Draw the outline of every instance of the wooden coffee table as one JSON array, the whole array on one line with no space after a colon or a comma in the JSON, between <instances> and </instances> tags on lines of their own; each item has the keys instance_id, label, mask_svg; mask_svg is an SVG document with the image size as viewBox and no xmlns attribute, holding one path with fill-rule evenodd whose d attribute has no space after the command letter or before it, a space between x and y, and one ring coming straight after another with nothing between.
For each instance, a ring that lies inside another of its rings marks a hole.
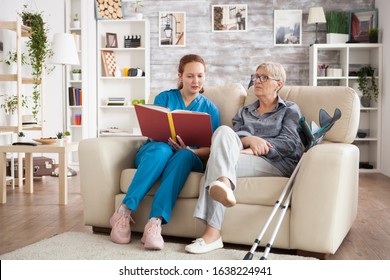
<instances>
[{"instance_id":1,"label":"wooden coffee table","mask_svg":"<svg viewBox=\"0 0 390 280\"><path fill-rule=\"evenodd\" d=\"M59 204L66 205L67 203L67 157L69 152L77 151L78 147L78 143L65 143L61 146L56 144L46 145L38 144L37 146L13 145L0 145L0 163L1 167L0 174L0 203L2 204L6 203L6 158L7 153L25 153L25 193L33 193L33 153L54 153L58 154L59 160Z\"/></svg>"}]
</instances>

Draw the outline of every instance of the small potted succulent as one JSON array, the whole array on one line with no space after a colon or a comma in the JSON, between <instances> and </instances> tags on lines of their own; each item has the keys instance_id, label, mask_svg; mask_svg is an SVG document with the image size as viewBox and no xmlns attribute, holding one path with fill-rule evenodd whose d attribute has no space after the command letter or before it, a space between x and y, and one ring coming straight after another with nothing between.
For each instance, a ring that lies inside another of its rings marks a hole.
<instances>
[{"instance_id":1,"label":"small potted succulent","mask_svg":"<svg viewBox=\"0 0 390 280\"><path fill-rule=\"evenodd\" d=\"M81 69L77 68L73 69L72 70L72 76L73 80L81 80Z\"/></svg>"},{"instance_id":2,"label":"small potted succulent","mask_svg":"<svg viewBox=\"0 0 390 280\"><path fill-rule=\"evenodd\" d=\"M78 13L75 13L73 17L73 28L79 29L81 25L80 22L78 15Z\"/></svg>"},{"instance_id":3,"label":"small potted succulent","mask_svg":"<svg viewBox=\"0 0 390 280\"><path fill-rule=\"evenodd\" d=\"M21 132L18 132L17 136L18 138L18 142L24 142L26 138L26 136L23 131L19 131Z\"/></svg>"},{"instance_id":4,"label":"small potted succulent","mask_svg":"<svg viewBox=\"0 0 390 280\"><path fill-rule=\"evenodd\" d=\"M62 146L63 144L64 138L63 140L64 134L63 132L57 132L56 135L57 140L56 141L57 145Z\"/></svg>"},{"instance_id":5,"label":"small potted succulent","mask_svg":"<svg viewBox=\"0 0 390 280\"><path fill-rule=\"evenodd\" d=\"M71 143L71 135L70 131L65 131L63 137L64 135L64 142L69 143Z\"/></svg>"}]
</instances>

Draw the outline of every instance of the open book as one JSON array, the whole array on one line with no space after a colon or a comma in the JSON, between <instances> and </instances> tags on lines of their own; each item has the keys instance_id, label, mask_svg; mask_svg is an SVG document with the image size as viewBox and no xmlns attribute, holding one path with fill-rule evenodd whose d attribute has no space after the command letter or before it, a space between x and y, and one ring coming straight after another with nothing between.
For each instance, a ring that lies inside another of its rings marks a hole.
<instances>
[{"instance_id":1,"label":"open book","mask_svg":"<svg viewBox=\"0 0 390 280\"><path fill-rule=\"evenodd\" d=\"M183 110L175 110L171 112L169 109L162 106L149 104L136 104L135 109L142 135L150 138L156 141L167 142L169 137L176 141L176 136L179 135L185 144L189 146L208 147L211 145L212 130L211 119L210 115L206 113Z\"/></svg>"}]
</instances>

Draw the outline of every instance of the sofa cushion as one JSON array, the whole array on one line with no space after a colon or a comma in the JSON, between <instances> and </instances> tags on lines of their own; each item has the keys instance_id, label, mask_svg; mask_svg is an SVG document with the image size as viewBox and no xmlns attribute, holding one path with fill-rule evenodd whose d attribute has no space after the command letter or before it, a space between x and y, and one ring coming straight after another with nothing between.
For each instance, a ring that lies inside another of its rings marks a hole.
<instances>
[{"instance_id":1,"label":"sofa cushion","mask_svg":"<svg viewBox=\"0 0 390 280\"><path fill-rule=\"evenodd\" d=\"M186 181L182 190L179 195L180 198L197 198L199 195L199 187L201 180L203 176L203 173L191 172L188 177ZM121 174L120 183L120 189L123 193L127 193L128 188L130 183L133 179L136 169L130 168L132 169L124 169ZM158 180L151 189L148 194L153 196L157 190L157 189L160 184L160 180Z\"/></svg>"},{"instance_id":2,"label":"sofa cushion","mask_svg":"<svg viewBox=\"0 0 390 280\"><path fill-rule=\"evenodd\" d=\"M221 124L226 126L232 127L232 119L237 112L239 108L243 106L245 99L246 95L246 91L242 85L238 83L233 83L229 84L207 87L205 87L204 95L212 101L219 108L220 114Z\"/></svg>"},{"instance_id":3,"label":"sofa cushion","mask_svg":"<svg viewBox=\"0 0 390 280\"><path fill-rule=\"evenodd\" d=\"M282 191L288 180L288 178L282 177L244 177L237 179L237 185L239 186L235 191L235 195L238 203L245 204L250 204L271 206L274 205L276 200ZM203 173L191 172L182 190L179 195L179 198L198 198L200 189L204 182ZM120 182L120 188L123 193L127 192L130 183L133 179L136 169L126 169L122 171ZM160 183L160 179L147 194L152 196L155 194Z\"/></svg>"},{"instance_id":4,"label":"sofa cushion","mask_svg":"<svg viewBox=\"0 0 390 280\"><path fill-rule=\"evenodd\" d=\"M288 180L288 178L284 177L244 177L240 178L237 178L237 187L234 192L238 204L248 204L269 206L273 206L280 195Z\"/></svg>"},{"instance_id":5,"label":"sofa cushion","mask_svg":"<svg viewBox=\"0 0 390 280\"><path fill-rule=\"evenodd\" d=\"M360 104L358 96L352 88L341 86L316 87L312 86L284 86L279 93L283 99L295 102L300 107L303 117L304 115L308 124L312 121L319 125L319 112L321 108L325 110L331 115L333 115L335 109L339 108L342 113L341 119L335 123L334 127L326 134L324 139L333 142L352 143L355 139L359 123L359 116ZM257 100L257 98L254 94L253 87L247 90L247 97L245 101L245 105L250 104Z\"/></svg>"}]
</instances>

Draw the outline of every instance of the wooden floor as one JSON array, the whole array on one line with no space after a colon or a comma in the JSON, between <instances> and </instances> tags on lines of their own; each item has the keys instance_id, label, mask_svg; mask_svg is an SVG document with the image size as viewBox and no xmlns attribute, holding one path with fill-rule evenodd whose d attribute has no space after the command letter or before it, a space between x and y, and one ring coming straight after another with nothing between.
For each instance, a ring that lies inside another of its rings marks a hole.
<instances>
[{"instance_id":1,"label":"wooden floor","mask_svg":"<svg viewBox=\"0 0 390 280\"><path fill-rule=\"evenodd\" d=\"M79 177L69 177L69 188L68 205L64 206L58 205L58 177L45 177L41 179L34 179L34 194L24 194L24 187L12 189L11 187L7 187L7 204L0 204L0 255L6 253L60 233L68 231L91 232L91 228L83 225L83 218L82 197L80 193ZM379 174L364 173L360 175L359 203L358 216L352 228L335 255L326 256L326 259L337 260L390 260L390 178ZM243 246L244 251L251 248Z\"/></svg>"}]
</instances>

